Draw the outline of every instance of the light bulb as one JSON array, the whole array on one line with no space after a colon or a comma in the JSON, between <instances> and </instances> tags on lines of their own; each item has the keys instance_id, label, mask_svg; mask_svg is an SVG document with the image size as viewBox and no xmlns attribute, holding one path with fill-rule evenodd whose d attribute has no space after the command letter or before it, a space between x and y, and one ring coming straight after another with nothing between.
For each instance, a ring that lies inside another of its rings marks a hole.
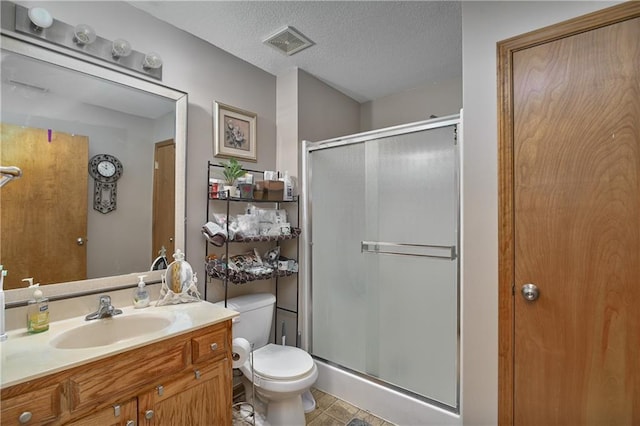
<instances>
[{"instance_id":1,"label":"light bulb","mask_svg":"<svg viewBox=\"0 0 640 426\"><path fill-rule=\"evenodd\" d=\"M81 46L93 43L96 39L96 33L94 29L88 25L84 24L78 24L74 29L74 40L77 45Z\"/></svg>"},{"instance_id":2,"label":"light bulb","mask_svg":"<svg viewBox=\"0 0 640 426\"><path fill-rule=\"evenodd\" d=\"M39 30L49 28L53 23L53 19L50 13L46 9L38 7L28 9L28 16L31 21L38 31Z\"/></svg>"},{"instance_id":3,"label":"light bulb","mask_svg":"<svg viewBox=\"0 0 640 426\"><path fill-rule=\"evenodd\" d=\"M145 55L143 62L143 67L149 69L157 69L161 67L162 67L163 63L162 59L159 54L158 54L154 52L150 52Z\"/></svg>"},{"instance_id":4,"label":"light bulb","mask_svg":"<svg viewBox=\"0 0 640 426\"><path fill-rule=\"evenodd\" d=\"M112 56L115 58L126 57L130 55L132 51L131 45L127 40L121 39L115 39L112 44Z\"/></svg>"}]
</instances>

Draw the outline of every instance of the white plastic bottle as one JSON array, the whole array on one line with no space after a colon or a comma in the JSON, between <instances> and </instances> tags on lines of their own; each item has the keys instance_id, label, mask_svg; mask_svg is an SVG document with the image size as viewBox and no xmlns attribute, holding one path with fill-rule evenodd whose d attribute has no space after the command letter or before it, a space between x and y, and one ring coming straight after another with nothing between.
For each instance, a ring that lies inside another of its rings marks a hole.
<instances>
[{"instance_id":1,"label":"white plastic bottle","mask_svg":"<svg viewBox=\"0 0 640 426\"><path fill-rule=\"evenodd\" d=\"M142 275L138 276L139 280L137 288L134 291L133 300L134 308L144 308L150 305L150 296L145 286L145 282L143 280L147 275Z\"/></svg>"},{"instance_id":2,"label":"white plastic bottle","mask_svg":"<svg viewBox=\"0 0 640 426\"><path fill-rule=\"evenodd\" d=\"M283 198L284 201L292 201L293 199L293 182L290 176L289 175L288 171L284 171L284 176L279 180L283 181L284 185Z\"/></svg>"}]
</instances>

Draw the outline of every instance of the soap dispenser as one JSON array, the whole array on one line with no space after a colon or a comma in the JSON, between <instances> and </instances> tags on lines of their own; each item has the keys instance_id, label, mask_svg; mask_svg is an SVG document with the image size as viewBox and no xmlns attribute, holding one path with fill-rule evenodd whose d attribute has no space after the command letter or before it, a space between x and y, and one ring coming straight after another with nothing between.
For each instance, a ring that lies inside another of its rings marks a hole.
<instances>
[{"instance_id":1,"label":"soap dispenser","mask_svg":"<svg viewBox=\"0 0 640 426\"><path fill-rule=\"evenodd\" d=\"M29 283L29 288L34 290L32 299L28 301L27 312L27 332L31 334L43 332L49 330L49 321L48 298L44 297L42 292L39 288L39 283L33 285L33 278L26 278L21 281L25 281Z\"/></svg>"},{"instance_id":2,"label":"soap dispenser","mask_svg":"<svg viewBox=\"0 0 640 426\"><path fill-rule=\"evenodd\" d=\"M147 275L142 275L138 276L139 280L138 285L134 292L133 300L134 308L144 308L150 305L150 296L145 286L145 282L143 280Z\"/></svg>"}]
</instances>

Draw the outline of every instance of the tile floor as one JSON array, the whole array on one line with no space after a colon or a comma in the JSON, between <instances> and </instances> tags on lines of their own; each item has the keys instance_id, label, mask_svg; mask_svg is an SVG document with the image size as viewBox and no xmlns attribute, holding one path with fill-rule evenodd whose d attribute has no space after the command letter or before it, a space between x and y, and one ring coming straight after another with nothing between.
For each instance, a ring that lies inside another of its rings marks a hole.
<instances>
[{"instance_id":1,"label":"tile floor","mask_svg":"<svg viewBox=\"0 0 640 426\"><path fill-rule=\"evenodd\" d=\"M382 419L367 411L361 409L345 401L339 399L332 395L313 388L312 393L316 402L316 409L310 413L305 415L308 426L393 426L393 424Z\"/></svg>"},{"instance_id":2,"label":"tile floor","mask_svg":"<svg viewBox=\"0 0 640 426\"><path fill-rule=\"evenodd\" d=\"M305 415L307 426L393 426L393 424L382 419L367 411L361 409L328 393L312 388L312 393L316 402L316 409L310 413ZM233 426L239 426L252 425L251 421L243 420L237 409L234 413L234 417ZM256 425L264 425L264 418L260 414L262 407L257 407L258 414L256 418ZM237 401L238 397L233 399Z\"/></svg>"}]
</instances>

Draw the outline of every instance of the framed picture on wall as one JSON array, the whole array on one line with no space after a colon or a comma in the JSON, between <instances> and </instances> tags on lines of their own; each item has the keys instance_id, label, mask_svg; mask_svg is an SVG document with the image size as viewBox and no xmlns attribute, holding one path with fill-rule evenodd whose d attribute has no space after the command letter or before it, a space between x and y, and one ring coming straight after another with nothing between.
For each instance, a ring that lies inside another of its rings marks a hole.
<instances>
[{"instance_id":1,"label":"framed picture on wall","mask_svg":"<svg viewBox=\"0 0 640 426\"><path fill-rule=\"evenodd\" d=\"M213 117L214 125L214 155L217 157L232 157L249 161L257 161L257 147L256 134L257 114L215 101L214 102L214 113Z\"/></svg>"}]
</instances>

